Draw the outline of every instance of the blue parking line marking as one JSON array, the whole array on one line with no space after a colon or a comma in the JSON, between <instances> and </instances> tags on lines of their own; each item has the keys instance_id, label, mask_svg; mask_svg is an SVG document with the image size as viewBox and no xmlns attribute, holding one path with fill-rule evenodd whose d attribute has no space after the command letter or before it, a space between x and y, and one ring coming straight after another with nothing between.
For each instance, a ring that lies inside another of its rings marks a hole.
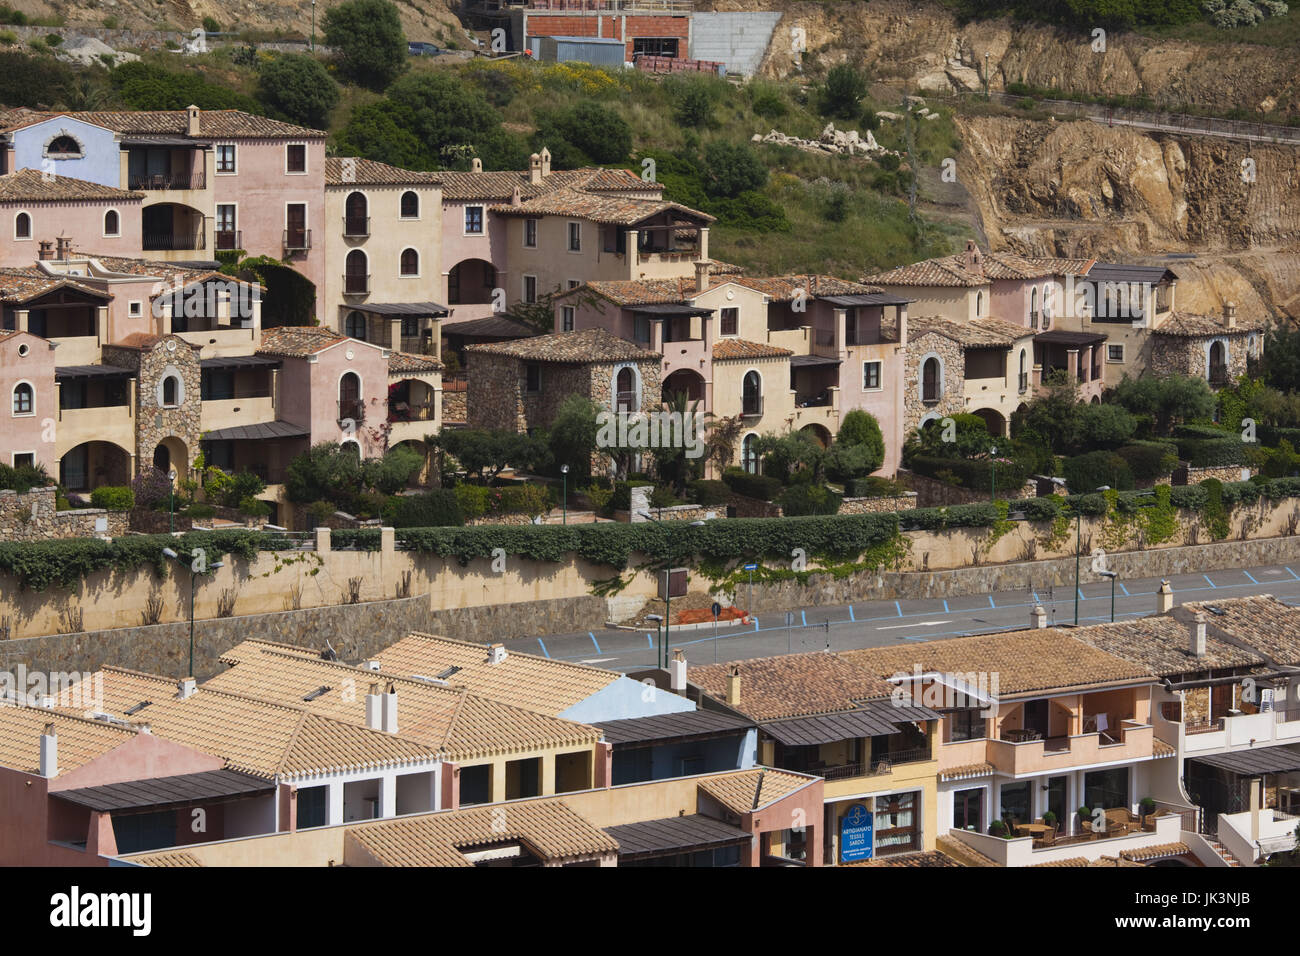
<instances>
[{"instance_id":1,"label":"blue parking line marking","mask_svg":"<svg viewBox=\"0 0 1300 956\"><path fill-rule=\"evenodd\" d=\"M646 635L649 647L653 650L654 645L652 635L648 633Z\"/></svg>"},{"instance_id":2,"label":"blue parking line marking","mask_svg":"<svg viewBox=\"0 0 1300 956\"><path fill-rule=\"evenodd\" d=\"M849 612L849 616L850 622L856 622L854 614L854 609L852 605L849 605L848 608Z\"/></svg>"},{"instance_id":3,"label":"blue parking line marking","mask_svg":"<svg viewBox=\"0 0 1300 956\"><path fill-rule=\"evenodd\" d=\"M947 599L943 599L944 611L946 613L950 613Z\"/></svg>"},{"instance_id":4,"label":"blue parking line marking","mask_svg":"<svg viewBox=\"0 0 1300 956\"><path fill-rule=\"evenodd\" d=\"M1243 568L1242 572L1251 582L1255 584L1260 584L1247 570L1246 572Z\"/></svg>"},{"instance_id":5,"label":"blue parking line marking","mask_svg":"<svg viewBox=\"0 0 1300 956\"><path fill-rule=\"evenodd\" d=\"M1213 581L1205 574L1201 575L1212 588L1217 589L1217 585L1215 585Z\"/></svg>"},{"instance_id":6,"label":"blue parking line marking","mask_svg":"<svg viewBox=\"0 0 1300 956\"><path fill-rule=\"evenodd\" d=\"M801 611L801 620L802 626L807 626L806 615L806 611Z\"/></svg>"},{"instance_id":7,"label":"blue parking line marking","mask_svg":"<svg viewBox=\"0 0 1300 956\"><path fill-rule=\"evenodd\" d=\"M1082 588L1078 589L1078 595L1077 595L1080 600L1084 600L1088 599L1083 595Z\"/></svg>"},{"instance_id":8,"label":"blue parking line marking","mask_svg":"<svg viewBox=\"0 0 1300 956\"><path fill-rule=\"evenodd\" d=\"M1125 595L1126 596L1130 596L1125 585L1121 582L1116 582Z\"/></svg>"},{"instance_id":9,"label":"blue parking line marking","mask_svg":"<svg viewBox=\"0 0 1300 956\"><path fill-rule=\"evenodd\" d=\"M903 613L901 609L901 605L899 601L894 601L899 618L903 616Z\"/></svg>"},{"instance_id":10,"label":"blue parking line marking","mask_svg":"<svg viewBox=\"0 0 1300 956\"><path fill-rule=\"evenodd\" d=\"M542 640L538 637L538 642L541 647L543 653L545 657L550 658L549 652L548 652L546 647Z\"/></svg>"},{"instance_id":11,"label":"blue parking line marking","mask_svg":"<svg viewBox=\"0 0 1300 956\"><path fill-rule=\"evenodd\" d=\"M595 637L593 632L589 631L589 635L598 654L603 653L600 648Z\"/></svg>"},{"instance_id":12,"label":"blue parking line marking","mask_svg":"<svg viewBox=\"0 0 1300 956\"><path fill-rule=\"evenodd\" d=\"M1041 603L1041 600L1038 595L1035 589L1031 592L1035 603Z\"/></svg>"},{"instance_id":13,"label":"blue parking line marking","mask_svg":"<svg viewBox=\"0 0 1300 956\"><path fill-rule=\"evenodd\" d=\"M1296 574L1289 566L1284 568L1292 575L1293 579L1300 580L1300 575L1296 575Z\"/></svg>"},{"instance_id":14,"label":"blue parking line marking","mask_svg":"<svg viewBox=\"0 0 1300 956\"><path fill-rule=\"evenodd\" d=\"M993 599L992 595L989 595L988 597L990 608L997 609Z\"/></svg>"},{"instance_id":15,"label":"blue parking line marking","mask_svg":"<svg viewBox=\"0 0 1300 956\"><path fill-rule=\"evenodd\" d=\"M754 622L754 631L757 632L760 630L759 620L755 617Z\"/></svg>"}]
</instances>

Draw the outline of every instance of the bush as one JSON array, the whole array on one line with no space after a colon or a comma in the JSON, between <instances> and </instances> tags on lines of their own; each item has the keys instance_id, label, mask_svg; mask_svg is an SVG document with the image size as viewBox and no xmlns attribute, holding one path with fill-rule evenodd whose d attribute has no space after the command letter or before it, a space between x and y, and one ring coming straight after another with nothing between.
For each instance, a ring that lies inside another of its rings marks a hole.
<instances>
[{"instance_id":1,"label":"bush","mask_svg":"<svg viewBox=\"0 0 1300 956\"><path fill-rule=\"evenodd\" d=\"M829 71L821 95L820 110L824 115L847 119L856 118L859 114L861 101L867 92L867 80L865 76L848 64L840 64Z\"/></svg>"},{"instance_id":2,"label":"bush","mask_svg":"<svg viewBox=\"0 0 1300 956\"><path fill-rule=\"evenodd\" d=\"M1177 445L1169 442L1153 441L1136 441L1116 449L1116 453L1126 461L1136 481L1150 482L1156 479L1169 476L1178 465Z\"/></svg>"},{"instance_id":3,"label":"bush","mask_svg":"<svg viewBox=\"0 0 1300 956\"><path fill-rule=\"evenodd\" d=\"M55 484L42 465L21 465L15 468L4 464L0 464L0 490L11 490L24 495L33 488L45 488Z\"/></svg>"},{"instance_id":4,"label":"bush","mask_svg":"<svg viewBox=\"0 0 1300 956\"><path fill-rule=\"evenodd\" d=\"M455 493L446 489L435 489L420 494L399 496L389 499L390 503L385 505L385 518L395 528L459 526L464 524L464 518Z\"/></svg>"},{"instance_id":5,"label":"bush","mask_svg":"<svg viewBox=\"0 0 1300 956\"><path fill-rule=\"evenodd\" d=\"M909 490L902 482L875 476L864 477L850 480L845 483L845 497L881 498L886 497L896 497L904 495Z\"/></svg>"},{"instance_id":6,"label":"bush","mask_svg":"<svg viewBox=\"0 0 1300 956\"><path fill-rule=\"evenodd\" d=\"M1066 459L1062 468L1068 487L1075 492L1088 493L1104 485L1116 490L1129 490L1135 487L1133 474L1126 459L1113 451L1096 451Z\"/></svg>"},{"instance_id":7,"label":"bush","mask_svg":"<svg viewBox=\"0 0 1300 956\"><path fill-rule=\"evenodd\" d=\"M170 500L173 490L172 484L165 473L154 467L141 472L132 480L131 488L136 506L143 509L150 509Z\"/></svg>"},{"instance_id":8,"label":"bush","mask_svg":"<svg viewBox=\"0 0 1300 956\"><path fill-rule=\"evenodd\" d=\"M802 484L786 488L778 500L786 516L829 515L837 513L843 497L822 486Z\"/></svg>"},{"instance_id":9,"label":"bush","mask_svg":"<svg viewBox=\"0 0 1300 956\"><path fill-rule=\"evenodd\" d=\"M1012 507L1020 510L1028 521L1052 521L1062 513L1064 499L1056 496L1050 496L1018 500L1012 503Z\"/></svg>"},{"instance_id":10,"label":"bush","mask_svg":"<svg viewBox=\"0 0 1300 956\"><path fill-rule=\"evenodd\" d=\"M93 507L116 511L129 511L134 507L135 501L134 495L129 487L109 486L102 486L91 491L90 501Z\"/></svg>"},{"instance_id":11,"label":"bush","mask_svg":"<svg viewBox=\"0 0 1300 956\"><path fill-rule=\"evenodd\" d=\"M558 168L572 168L593 164L623 163L632 149L632 129L619 113L611 108L592 101L583 101L574 106L556 111L544 113L539 117L538 127L534 142L537 147L547 146L553 154L553 164Z\"/></svg>"},{"instance_id":12,"label":"bush","mask_svg":"<svg viewBox=\"0 0 1300 956\"><path fill-rule=\"evenodd\" d=\"M205 16L202 20L203 29L208 33L218 33L222 32L220 23L212 16Z\"/></svg>"},{"instance_id":13,"label":"bush","mask_svg":"<svg viewBox=\"0 0 1300 956\"><path fill-rule=\"evenodd\" d=\"M216 515L216 508L209 504L202 502L193 502L185 509L184 514L194 520L206 520L212 518Z\"/></svg>"},{"instance_id":14,"label":"bush","mask_svg":"<svg viewBox=\"0 0 1300 956\"><path fill-rule=\"evenodd\" d=\"M1176 437L1179 456L1193 467L1211 467L1237 465L1247 462L1252 447L1241 440L1239 435L1234 434L1229 436L1212 438Z\"/></svg>"},{"instance_id":15,"label":"bush","mask_svg":"<svg viewBox=\"0 0 1300 956\"><path fill-rule=\"evenodd\" d=\"M610 501L610 507L616 511L631 511L631 489L635 487L653 487L654 483L646 480L630 480L615 483L613 495Z\"/></svg>"},{"instance_id":16,"label":"bush","mask_svg":"<svg viewBox=\"0 0 1300 956\"><path fill-rule=\"evenodd\" d=\"M246 497L240 501L238 508L241 513L247 517L256 518L266 517L270 515L271 509L269 503L253 497Z\"/></svg>"},{"instance_id":17,"label":"bush","mask_svg":"<svg viewBox=\"0 0 1300 956\"><path fill-rule=\"evenodd\" d=\"M994 477L999 488L1017 488L1023 485L1030 475L1030 468L1026 463L1013 460L998 460L995 465L990 459L972 459L937 457L916 455L909 459L908 466L913 472L940 480L946 480L945 472L954 479L959 486L981 492L987 490L992 494Z\"/></svg>"},{"instance_id":18,"label":"bush","mask_svg":"<svg viewBox=\"0 0 1300 956\"><path fill-rule=\"evenodd\" d=\"M295 123L314 128L325 128L330 111L339 103L340 93L338 85L318 60L308 54L281 54L260 67L258 79L258 98L272 111Z\"/></svg>"},{"instance_id":19,"label":"bush","mask_svg":"<svg viewBox=\"0 0 1300 956\"><path fill-rule=\"evenodd\" d=\"M1199 511L1204 505L1206 501L1206 492L1204 488L1199 485L1195 486L1175 486L1171 488L1171 503L1175 508Z\"/></svg>"},{"instance_id":20,"label":"bush","mask_svg":"<svg viewBox=\"0 0 1300 956\"><path fill-rule=\"evenodd\" d=\"M676 98L674 117L681 125L696 129L707 127L712 124L713 100L711 93L703 82L690 80L681 82Z\"/></svg>"},{"instance_id":21,"label":"bush","mask_svg":"<svg viewBox=\"0 0 1300 956\"><path fill-rule=\"evenodd\" d=\"M324 19L324 41L338 53L344 73L361 85L375 91L384 90L407 66L407 44L396 6L386 0L349 0L327 10Z\"/></svg>"},{"instance_id":22,"label":"bush","mask_svg":"<svg viewBox=\"0 0 1300 956\"><path fill-rule=\"evenodd\" d=\"M764 475L755 475L738 468L727 468L723 474L723 480L735 494L764 501L771 501L781 494L784 486L779 479Z\"/></svg>"},{"instance_id":23,"label":"bush","mask_svg":"<svg viewBox=\"0 0 1300 956\"><path fill-rule=\"evenodd\" d=\"M650 507L659 508L671 507L680 503L675 495L671 486L666 484L660 484L655 486L650 496L649 501Z\"/></svg>"},{"instance_id":24,"label":"bush","mask_svg":"<svg viewBox=\"0 0 1300 956\"><path fill-rule=\"evenodd\" d=\"M456 499L464 520L468 521L482 517L487 513L489 506L488 502L489 490L485 485L459 484L452 490Z\"/></svg>"},{"instance_id":25,"label":"bush","mask_svg":"<svg viewBox=\"0 0 1300 956\"><path fill-rule=\"evenodd\" d=\"M746 145L725 140L713 140L705 146L704 155L705 185L710 195L735 199L745 192L761 189L767 181L768 168L753 150Z\"/></svg>"},{"instance_id":26,"label":"bush","mask_svg":"<svg viewBox=\"0 0 1300 956\"><path fill-rule=\"evenodd\" d=\"M719 480L701 479L687 482L688 497L695 503L705 507L726 505L729 497L730 489L726 482Z\"/></svg>"}]
</instances>

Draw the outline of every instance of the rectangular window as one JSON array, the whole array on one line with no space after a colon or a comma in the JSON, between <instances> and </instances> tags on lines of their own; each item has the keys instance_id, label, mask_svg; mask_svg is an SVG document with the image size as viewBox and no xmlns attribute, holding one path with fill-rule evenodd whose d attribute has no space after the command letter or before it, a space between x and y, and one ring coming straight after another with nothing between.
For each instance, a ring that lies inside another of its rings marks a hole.
<instances>
[{"instance_id":1,"label":"rectangular window","mask_svg":"<svg viewBox=\"0 0 1300 956\"><path fill-rule=\"evenodd\" d=\"M984 739L986 735L986 722L981 709L965 709L951 712L945 715L950 731L950 741L966 741Z\"/></svg>"},{"instance_id":2,"label":"rectangular window","mask_svg":"<svg viewBox=\"0 0 1300 956\"><path fill-rule=\"evenodd\" d=\"M216 146L216 172L232 174L236 172L236 146L233 144L224 144Z\"/></svg>"},{"instance_id":3,"label":"rectangular window","mask_svg":"<svg viewBox=\"0 0 1300 956\"><path fill-rule=\"evenodd\" d=\"M1107 360L1110 362L1124 362L1124 346L1122 345L1107 345Z\"/></svg>"},{"instance_id":4,"label":"rectangular window","mask_svg":"<svg viewBox=\"0 0 1300 956\"><path fill-rule=\"evenodd\" d=\"M721 310L721 327L720 334L726 336L738 334L738 308L725 308Z\"/></svg>"},{"instance_id":5,"label":"rectangular window","mask_svg":"<svg viewBox=\"0 0 1300 956\"><path fill-rule=\"evenodd\" d=\"M567 282L567 289L570 290L578 288L581 284L580 280L573 279L569 279Z\"/></svg>"},{"instance_id":6,"label":"rectangular window","mask_svg":"<svg viewBox=\"0 0 1300 956\"><path fill-rule=\"evenodd\" d=\"M401 336L405 338L413 338L418 337L420 333L418 317L403 317L401 321Z\"/></svg>"},{"instance_id":7,"label":"rectangular window","mask_svg":"<svg viewBox=\"0 0 1300 956\"><path fill-rule=\"evenodd\" d=\"M634 318L634 340L638 343L649 343L651 339L649 319L643 316L638 316Z\"/></svg>"},{"instance_id":8,"label":"rectangular window","mask_svg":"<svg viewBox=\"0 0 1300 956\"><path fill-rule=\"evenodd\" d=\"M307 157L305 144L289 144L286 148L286 172L291 173L305 173L307 169Z\"/></svg>"},{"instance_id":9,"label":"rectangular window","mask_svg":"<svg viewBox=\"0 0 1300 956\"><path fill-rule=\"evenodd\" d=\"M528 248L537 248L537 232L538 220L529 218L524 220L524 246Z\"/></svg>"},{"instance_id":10,"label":"rectangular window","mask_svg":"<svg viewBox=\"0 0 1300 956\"><path fill-rule=\"evenodd\" d=\"M643 37L641 38L633 38L633 56L660 56L677 58L679 49L679 38L661 38Z\"/></svg>"},{"instance_id":11,"label":"rectangular window","mask_svg":"<svg viewBox=\"0 0 1300 956\"><path fill-rule=\"evenodd\" d=\"M484 206L467 206L465 209L465 234L470 235L481 235L483 232L483 220Z\"/></svg>"},{"instance_id":12,"label":"rectangular window","mask_svg":"<svg viewBox=\"0 0 1300 956\"><path fill-rule=\"evenodd\" d=\"M297 788L297 817L296 824L298 829L302 829L325 826L327 822L327 802L329 787L325 786Z\"/></svg>"},{"instance_id":13,"label":"rectangular window","mask_svg":"<svg viewBox=\"0 0 1300 956\"><path fill-rule=\"evenodd\" d=\"M881 388L881 373L882 363L878 361L863 362L863 390L877 390Z\"/></svg>"},{"instance_id":14,"label":"rectangular window","mask_svg":"<svg viewBox=\"0 0 1300 956\"><path fill-rule=\"evenodd\" d=\"M1084 805L1090 808L1115 809L1129 806L1129 767L1119 767L1105 770L1087 772L1084 776Z\"/></svg>"},{"instance_id":15,"label":"rectangular window","mask_svg":"<svg viewBox=\"0 0 1300 956\"><path fill-rule=\"evenodd\" d=\"M34 452L27 452L25 453L14 453L12 463L14 468L20 468L26 466L35 466Z\"/></svg>"},{"instance_id":16,"label":"rectangular window","mask_svg":"<svg viewBox=\"0 0 1300 956\"><path fill-rule=\"evenodd\" d=\"M201 371L201 399L206 401L225 400L233 399L235 395L235 378L233 370L212 369Z\"/></svg>"},{"instance_id":17,"label":"rectangular window","mask_svg":"<svg viewBox=\"0 0 1300 956\"><path fill-rule=\"evenodd\" d=\"M576 309L571 306L565 306L561 308L562 322L562 331L569 332L573 331L575 327Z\"/></svg>"},{"instance_id":18,"label":"rectangular window","mask_svg":"<svg viewBox=\"0 0 1300 956\"><path fill-rule=\"evenodd\" d=\"M526 275L523 278L523 297L525 302L529 304L535 304L537 300L537 281L536 276Z\"/></svg>"},{"instance_id":19,"label":"rectangular window","mask_svg":"<svg viewBox=\"0 0 1300 956\"><path fill-rule=\"evenodd\" d=\"M143 313L143 305L142 301L136 300L134 301L130 301L128 305L128 313L130 317L140 317Z\"/></svg>"},{"instance_id":20,"label":"rectangular window","mask_svg":"<svg viewBox=\"0 0 1300 956\"><path fill-rule=\"evenodd\" d=\"M568 222L568 250L571 252L581 252L581 224L577 222Z\"/></svg>"},{"instance_id":21,"label":"rectangular window","mask_svg":"<svg viewBox=\"0 0 1300 956\"><path fill-rule=\"evenodd\" d=\"M540 366L536 364L528 364L525 369L526 373L526 392L531 393L536 393L540 391L540 383L541 379Z\"/></svg>"},{"instance_id":22,"label":"rectangular window","mask_svg":"<svg viewBox=\"0 0 1300 956\"><path fill-rule=\"evenodd\" d=\"M218 204L216 207L216 230L219 232L228 232L235 230L236 212L236 206L233 204Z\"/></svg>"}]
</instances>

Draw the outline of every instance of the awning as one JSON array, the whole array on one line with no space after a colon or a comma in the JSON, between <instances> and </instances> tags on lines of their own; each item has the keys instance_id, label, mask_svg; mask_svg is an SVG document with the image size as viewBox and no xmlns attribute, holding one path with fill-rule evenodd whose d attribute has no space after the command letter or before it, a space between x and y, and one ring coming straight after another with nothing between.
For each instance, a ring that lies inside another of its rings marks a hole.
<instances>
[{"instance_id":1,"label":"awning","mask_svg":"<svg viewBox=\"0 0 1300 956\"><path fill-rule=\"evenodd\" d=\"M369 303L353 307L358 311L376 315L427 317L440 317L447 316L450 312L449 307L433 302L417 302L415 303Z\"/></svg>"},{"instance_id":2,"label":"awning","mask_svg":"<svg viewBox=\"0 0 1300 956\"><path fill-rule=\"evenodd\" d=\"M716 711L699 710L602 722L593 724L604 732L605 741L614 745L616 749L648 746L669 741L694 741L739 734L756 725L752 720Z\"/></svg>"},{"instance_id":3,"label":"awning","mask_svg":"<svg viewBox=\"0 0 1300 956\"><path fill-rule=\"evenodd\" d=\"M833 714L784 720L763 724L764 732L787 746L811 746L864 737L889 735L897 732L899 727L915 721L938 719L940 715L928 708L915 706L897 707L888 702L880 703L872 702L861 709Z\"/></svg>"},{"instance_id":4,"label":"awning","mask_svg":"<svg viewBox=\"0 0 1300 956\"><path fill-rule=\"evenodd\" d=\"M885 292L868 293L831 296L820 296L819 299L832 305L842 307L867 306L904 305L916 301Z\"/></svg>"},{"instance_id":5,"label":"awning","mask_svg":"<svg viewBox=\"0 0 1300 956\"><path fill-rule=\"evenodd\" d=\"M200 370L259 367L280 367L282 363L281 359L255 355L246 355L242 356L217 357L199 360Z\"/></svg>"},{"instance_id":6,"label":"awning","mask_svg":"<svg viewBox=\"0 0 1300 956\"><path fill-rule=\"evenodd\" d=\"M618 842L620 860L661 856L729 847L751 845L753 836L736 827L707 816L694 814L607 827L603 830Z\"/></svg>"},{"instance_id":7,"label":"awning","mask_svg":"<svg viewBox=\"0 0 1300 956\"><path fill-rule=\"evenodd\" d=\"M1144 266L1096 262L1083 278L1089 281L1123 283L1158 283L1162 281L1177 281L1178 277L1173 271L1161 266Z\"/></svg>"},{"instance_id":8,"label":"awning","mask_svg":"<svg viewBox=\"0 0 1300 956\"><path fill-rule=\"evenodd\" d=\"M714 311L713 309L690 306L682 303L657 303L627 307L636 314L665 317L684 316L702 316L711 315Z\"/></svg>"},{"instance_id":9,"label":"awning","mask_svg":"<svg viewBox=\"0 0 1300 956\"><path fill-rule=\"evenodd\" d=\"M790 362L791 367L826 367L837 366L843 363L840 359L814 355L796 355L791 357Z\"/></svg>"},{"instance_id":10,"label":"awning","mask_svg":"<svg viewBox=\"0 0 1300 956\"><path fill-rule=\"evenodd\" d=\"M52 791L52 796L98 811L117 811L163 807L244 797L273 792L276 787L274 783L228 769L219 770L64 790Z\"/></svg>"},{"instance_id":11,"label":"awning","mask_svg":"<svg viewBox=\"0 0 1300 956\"><path fill-rule=\"evenodd\" d=\"M54 369L56 379L94 378L125 376L134 376L135 372L129 369L108 365L97 365L59 366Z\"/></svg>"},{"instance_id":12,"label":"awning","mask_svg":"<svg viewBox=\"0 0 1300 956\"><path fill-rule=\"evenodd\" d=\"M1285 746L1273 746L1235 752L1228 752L1207 756L1198 756L1189 758L1201 763L1228 771L1239 775L1254 776L1300 770L1300 752Z\"/></svg>"},{"instance_id":13,"label":"awning","mask_svg":"<svg viewBox=\"0 0 1300 956\"><path fill-rule=\"evenodd\" d=\"M300 437L310 435L310 428L282 421L272 422L241 426L235 426L206 432L201 437L201 441L234 440L252 440Z\"/></svg>"},{"instance_id":14,"label":"awning","mask_svg":"<svg viewBox=\"0 0 1300 956\"><path fill-rule=\"evenodd\" d=\"M1044 344L1054 344L1077 347L1099 344L1107 340L1107 336L1103 334L1053 330L1034 335L1034 342Z\"/></svg>"}]
</instances>

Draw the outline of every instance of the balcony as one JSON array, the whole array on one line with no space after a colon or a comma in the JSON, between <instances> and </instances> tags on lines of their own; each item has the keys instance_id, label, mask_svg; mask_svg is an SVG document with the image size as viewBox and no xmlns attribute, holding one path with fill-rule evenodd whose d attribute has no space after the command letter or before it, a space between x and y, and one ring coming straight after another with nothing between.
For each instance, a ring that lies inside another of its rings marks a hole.
<instances>
[{"instance_id":1,"label":"balcony","mask_svg":"<svg viewBox=\"0 0 1300 956\"><path fill-rule=\"evenodd\" d=\"M351 217L345 216L343 220L344 225L343 230L343 236L346 238L364 238L370 236L369 217Z\"/></svg>"},{"instance_id":2,"label":"balcony","mask_svg":"<svg viewBox=\"0 0 1300 956\"><path fill-rule=\"evenodd\" d=\"M344 274L343 278L344 288L344 293L348 295L361 295L368 294L370 290L369 275Z\"/></svg>"},{"instance_id":3,"label":"balcony","mask_svg":"<svg viewBox=\"0 0 1300 956\"><path fill-rule=\"evenodd\" d=\"M242 249L242 231L238 230L218 230L215 234L215 246L218 251L228 251Z\"/></svg>"},{"instance_id":4,"label":"balcony","mask_svg":"<svg viewBox=\"0 0 1300 956\"><path fill-rule=\"evenodd\" d=\"M206 432L236 426L275 421L274 399L268 395L228 399L204 400L201 405L200 425L201 431Z\"/></svg>"},{"instance_id":5,"label":"balcony","mask_svg":"<svg viewBox=\"0 0 1300 956\"><path fill-rule=\"evenodd\" d=\"M1210 720L1184 721L1184 750L1187 754L1218 751L1231 747L1258 747L1271 743L1284 744L1300 741L1300 706L1293 704L1287 707L1253 713L1230 713Z\"/></svg>"},{"instance_id":6,"label":"balcony","mask_svg":"<svg viewBox=\"0 0 1300 956\"><path fill-rule=\"evenodd\" d=\"M742 398L742 409L741 413L742 417L751 418L758 418L762 417L763 411L763 396L747 395Z\"/></svg>"},{"instance_id":7,"label":"balcony","mask_svg":"<svg viewBox=\"0 0 1300 956\"><path fill-rule=\"evenodd\" d=\"M286 252L307 251L312 249L311 230L303 228L291 228L283 231L283 248Z\"/></svg>"},{"instance_id":8,"label":"balcony","mask_svg":"<svg viewBox=\"0 0 1300 956\"><path fill-rule=\"evenodd\" d=\"M206 248L206 241L203 232L182 234L170 233L147 233L142 235L142 249L146 251L195 250L202 250Z\"/></svg>"},{"instance_id":9,"label":"balcony","mask_svg":"<svg viewBox=\"0 0 1300 956\"><path fill-rule=\"evenodd\" d=\"M135 443L135 421L130 404L60 409L56 434L57 440L57 452L60 457L78 445L88 442L111 442L122 448L133 448Z\"/></svg>"},{"instance_id":10,"label":"balcony","mask_svg":"<svg viewBox=\"0 0 1300 956\"><path fill-rule=\"evenodd\" d=\"M1030 731L1004 731L1003 739L989 739L987 748L988 760L1001 772L1018 776L1052 770L1068 770L1082 766L1128 760L1148 759L1154 756L1154 730L1152 726L1125 719L1111 734L1118 734L1117 740L1108 735L1089 733L1048 739L1026 739L1036 736Z\"/></svg>"},{"instance_id":11,"label":"balcony","mask_svg":"<svg viewBox=\"0 0 1300 956\"><path fill-rule=\"evenodd\" d=\"M919 747L910 749L897 751L873 759L870 763L849 764L810 768L807 772L818 775L827 780L885 775L893 772L896 765L925 762L932 759L928 749Z\"/></svg>"},{"instance_id":12,"label":"balcony","mask_svg":"<svg viewBox=\"0 0 1300 956\"><path fill-rule=\"evenodd\" d=\"M193 173L152 173L128 177L129 189L145 191L188 190L202 190L206 188L206 177L203 172Z\"/></svg>"},{"instance_id":13,"label":"balcony","mask_svg":"<svg viewBox=\"0 0 1300 956\"><path fill-rule=\"evenodd\" d=\"M432 401L425 403L409 404L405 402L389 403L388 418L389 423L414 422L427 422L435 420L436 407Z\"/></svg>"}]
</instances>

